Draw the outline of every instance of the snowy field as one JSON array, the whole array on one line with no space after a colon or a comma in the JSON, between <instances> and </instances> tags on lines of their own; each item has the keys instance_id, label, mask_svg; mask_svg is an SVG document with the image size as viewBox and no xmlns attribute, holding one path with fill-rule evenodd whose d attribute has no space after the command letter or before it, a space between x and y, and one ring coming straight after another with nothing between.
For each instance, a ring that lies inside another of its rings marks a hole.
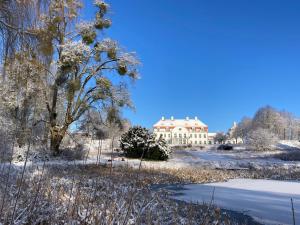
<instances>
[{"instance_id":1,"label":"snowy field","mask_svg":"<svg viewBox=\"0 0 300 225\"><path fill-rule=\"evenodd\" d=\"M206 150L188 150L176 151L173 157L169 160L174 164L178 165L197 166L208 166L216 168L225 168L229 169L240 168L258 168L273 167L300 167L300 162L294 161L284 161L273 157L276 152L256 152L244 150L223 151L211 149Z\"/></svg>"},{"instance_id":2,"label":"snowy field","mask_svg":"<svg viewBox=\"0 0 300 225\"><path fill-rule=\"evenodd\" d=\"M227 151L223 150L217 150L217 146L210 146L203 150L192 149L190 150L178 150L174 151L173 155L169 161L171 163L174 165L183 166L190 166L194 167L201 166L206 166L214 168L223 169L233 169L254 168L258 169L265 168L279 167L288 168L300 168L300 161L284 161L275 157L276 155L284 152L295 151L300 151L300 143L297 141L282 141L277 146L277 150L268 152L259 152L247 150L245 146L240 146L234 147L234 150Z\"/></svg>"},{"instance_id":3,"label":"snowy field","mask_svg":"<svg viewBox=\"0 0 300 225\"><path fill-rule=\"evenodd\" d=\"M227 182L206 184L191 184L185 185L181 188L175 188L171 185L168 189L173 191L172 195L174 199L190 202L211 202L213 198L213 204L219 207L242 212L252 217L259 222L266 224L293 224L293 220L291 206L291 198L293 198L294 203L296 224L300 224L300 182L290 182L284 181L264 180L242 179L234 179Z\"/></svg>"},{"instance_id":4,"label":"snowy field","mask_svg":"<svg viewBox=\"0 0 300 225\"><path fill-rule=\"evenodd\" d=\"M234 150L226 151L216 150L217 146L207 146L207 148L203 150L196 149L174 150L169 160L167 161L142 161L142 167L159 168L197 168L206 167L220 169L249 169L254 168L256 169L271 168L300 169L300 161L285 161L277 158L274 156L283 152L294 151L300 151L300 147L299 142L294 142L292 143L287 141L279 144L276 151L266 152L249 151L243 146L234 147ZM127 165L138 168L140 164L140 159L130 159L126 158L116 151L112 153L108 146L104 146L99 155L98 141L95 141L86 143L86 148L88 153L86 158L83 160L70 161L66 160L53 158L46 163L53 164L93 164L99 162L102 164L110 164L111 158L113 162L113 166L123 165ZM22 166L24 162L14 162L14 165L18 166ZM39 164L39 162L35 162L34 164ZM28 163L30 166L31 162Z\"/></svg>"}]
</instances>

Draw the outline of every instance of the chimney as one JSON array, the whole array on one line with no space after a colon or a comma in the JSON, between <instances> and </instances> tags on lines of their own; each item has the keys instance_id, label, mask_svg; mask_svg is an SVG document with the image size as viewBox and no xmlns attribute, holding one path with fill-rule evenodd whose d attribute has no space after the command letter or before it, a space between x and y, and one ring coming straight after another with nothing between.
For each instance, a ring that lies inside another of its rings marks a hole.
<instances>
[{"instance_id":1,"label":"chimney","mask_svg":"<svg viewBox=\"0 0 300 225\"><path fill-rule=\"evenodd\" d=\"M198 118L199 117L195 116L195 120L198 120Z\"/></svg>"},{"instance_id":2,"label":"chimney","mask_svg":"<svg viewBox=\"0 0 300 225\"><path fill-rule=\"evenodd\" d=\"M161 119L163 122L165 119L165 117L163 115Z\"/></svg>"},{"instance_id":3,"label":"chimney","mask_svg":"<svg viewBox=\"0 0 300 225\"><path fill-rule=\"evenodd\" d=\"M189 117L186 117L187 122L189 119Z\"/></svg>"},{"instance_id":4,"label":"chimney","mask_svg":"<svg viewBox=\"0 0 300 225\"><path fill-rule=\"evenodd\" d=\"M171 118L172 122L174 119L174 117L172 115Z\"/></svg>"}]
</instances>

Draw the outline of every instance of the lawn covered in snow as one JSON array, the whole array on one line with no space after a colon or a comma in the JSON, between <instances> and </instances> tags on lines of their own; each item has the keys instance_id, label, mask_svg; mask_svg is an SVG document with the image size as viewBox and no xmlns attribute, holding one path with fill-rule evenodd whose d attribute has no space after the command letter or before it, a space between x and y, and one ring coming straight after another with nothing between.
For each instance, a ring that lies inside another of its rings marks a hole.
<instances>
[{"instance_id":1,"label":"lawn covered in snow","mask_svg":"<svg viewBox=\"0 0 300 225\"><path fill-rule=\"evenodd\" d=\"M184 185L183 188L179 188L169 187L170 190L174 191L173 198L189 202L211 202L213 198L213 203L219 207L242 212L252 217L259 222L266 224L293 224L291 205L291 198L293 198L295 211L296 224L300 224L300 182L281 181L256 179L234 179L227 182L204 184L192 184Z\"/></svg>"}]
</instances>

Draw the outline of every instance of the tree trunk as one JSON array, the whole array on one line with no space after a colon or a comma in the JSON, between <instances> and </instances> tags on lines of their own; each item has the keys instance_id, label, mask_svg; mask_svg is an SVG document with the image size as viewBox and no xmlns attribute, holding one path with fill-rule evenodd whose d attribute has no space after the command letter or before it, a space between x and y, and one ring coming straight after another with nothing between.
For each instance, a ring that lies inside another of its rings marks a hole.
<instances>
[{"instance_id":1,"label":"tree trunk","mask_svg":"<svg viewBox=\"0 0 300 225\"><path fill-rule=\"evenodd\" d=\"M59 134L51 134L50 143L50 149L53 154L53 155L58 156L60 153L60 146L63 139L63 135Z\"/></svg>"},{"instance_id":2,"label":"tree trunk","mask_svg":"<svg viewBox=\"0 0 300 225\"><path fill-rule=\"evenodd\" d=\"M66 126L62 128L57 127L59 126L53 126L55 127L51 127L50 143L50 149L52 153L56 156L60 154L60 146L67 130L69 128Z\"/></svg>"}]
</instances>

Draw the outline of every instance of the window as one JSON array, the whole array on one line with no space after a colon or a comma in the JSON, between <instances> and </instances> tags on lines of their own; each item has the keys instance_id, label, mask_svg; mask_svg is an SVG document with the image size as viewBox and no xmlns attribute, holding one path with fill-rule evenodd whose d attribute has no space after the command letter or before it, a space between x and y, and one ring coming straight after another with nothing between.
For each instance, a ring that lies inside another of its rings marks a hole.
<instances>
[{"instance_id":1,"label":"window","mask_svg":"<svg viewBox=\"0 0 300 225\"><path fill-rule=\"evenodd\" d=\"M166 138L166 134L164 134L164 138Z\"/></svg>"},{"instance_id":2,"label":"window","mask_svg":"<svg viewBox=\"0 0 300 225\"><path fill-rule=\"evenodd\" d=\"M199 140L199 144L202 144L201 140L200 142Z\"/></svg>"},{"instance_id":3,"label":"window","mask_svg":"<svg viewBox=\"0 0 300 225\"><path fill-rule=\"evenodd\" d=\"M201 138L201 134L199 134L199 138Z\"/></svg>"},{"instance_id":4,"label":"window","mask_svg":"<svg viewBox=\"0 0 300 225\"><path fill-rule=\"evenodd\" d=\"M160 134L161 139L163 136L163 134Z\"/></svg>"},{"instance_id":5,"label":"window","mask_svg":"<svg viewBox=\"0 0 300 225\"><path fill-rule=\"evenodd\" d=\"M206 134L204 134L204 138L206 138Z\"/></svg>"},{"instance_id":6,"label":"window","mask_svg":"<svg viewBox=\"0 0 300 225\"><path fill-rule=\"evenodd\" d=\"M168 134L169 139L171 136L171 134Z\"/></svg>"},{"instance_id":7,"label":"window","mask_svg":"<svg viewBox=\"0 0 300 225\"><path fill-rule=\"evenodd\" d=\"M182 138L182 134L179 134L179 138Z\"/></svg>"},{"instance_id":8,"label":"window","mask_svg":"<svg viewBox=\"0 0 300 225\"><path fill-rule=\"evenodd\" d=\"M192 134L190 134L190 138L192 138Z\"/></svg>"},{"instance_id":9,"label":"window","mask_svg":"<svg viewBox=\"0 0 300 225\"><path fill-rule=\"evenodd\" d=\"M194 134L194 137L197 138L197 134Z\"/></svg>"},{"instance_id":10,"label":"window","mask_svg":"<svg viewBox=\"0 0 300 225\"><path fill-rule=\"evenodd\" d=\"M177 133L176 134L175 132L174 137L177 138Z\"/></svg>"},{"instance_id":11,"label":"window","mask_svg":"<svg viewBox=\"0 0 300 225\"><path fill-rule=\"evenodd\" d=\"M204 144L206 144L206 141L204 141Z\"/></svg>"},{"instance_id":12,"label":"window","mask_svg":"<svg viewBox=\"0 0 300 225\"><path fill-rule=\"evenodd\" d=\"M184 134L184 138L186 138L186 134Z\"/></svg>"},{"instance_id":13,"label":"window","mask_svg":"<svg viewBox=\"0 0 300 225\"><path fill-rule=\"evenodd\" d=\"M197 141L195 141L195 144L197 144Z\"/></svg>"}]
</instances>

